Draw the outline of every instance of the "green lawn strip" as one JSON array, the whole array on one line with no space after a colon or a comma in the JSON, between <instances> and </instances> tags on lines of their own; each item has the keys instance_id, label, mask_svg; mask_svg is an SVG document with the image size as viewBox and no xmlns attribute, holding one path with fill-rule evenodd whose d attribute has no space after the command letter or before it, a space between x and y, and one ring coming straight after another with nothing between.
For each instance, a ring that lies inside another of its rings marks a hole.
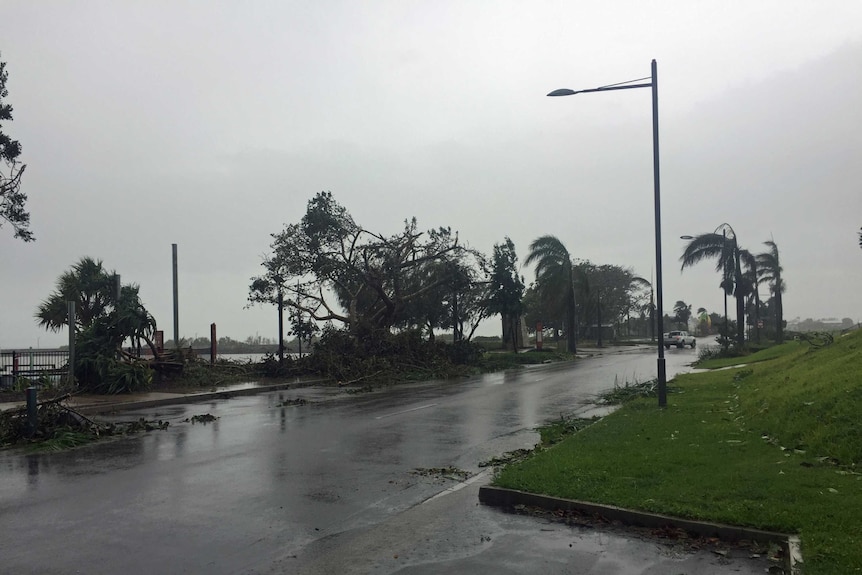
<instances>
[{"instance_id":1,"label":"green lawn strip","mask_svg":"<svg viewBox=\"0 0 862 575\"><path fill-rule=\"evenodd\" d=\"M658 410L653 399L636 399L615 413L525 461L508 466L497 475L496 486L683 517L801 534L806 574L862 573L862 478L854 464L862 461L862 433L857 421L862 401L858 389L862 384L862 332L852 338L821 349L801 348L744 369L688 375L677 378L666 410Z\"/></svg>"},{"instance_id":2,"label":"green lawn strip","mask_svg":"<svg viewBox=\"0 0 862 575\"><path fill-rule=\"evenodd\" d=\"M797 352L803 352L808 349L808 345L804 343L796 341L792 341L783 344L769 347L747 355L732 357L709 359L697 362L696 367L699 369L716 369L734 366L744 364L750 364L774 359Z\"/></svg>"}]
</instances>

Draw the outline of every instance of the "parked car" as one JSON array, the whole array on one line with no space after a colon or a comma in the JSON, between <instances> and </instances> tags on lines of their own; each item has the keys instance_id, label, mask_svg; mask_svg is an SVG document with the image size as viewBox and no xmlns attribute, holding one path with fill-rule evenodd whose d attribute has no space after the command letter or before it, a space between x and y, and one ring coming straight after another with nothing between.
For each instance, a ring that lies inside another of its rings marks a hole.
<instances>
[{"instance_id":1,"label":"parked car","mask_svg":"<svg viewBox=\"0 0 862 575\"><path fill-rule=\"evenodd\" d=\"M680 349L687 345L693 348L696 346L696 338L685 331L670 331L672 332L665 333L663 339L665 348L669 349L671 345L673 345Z\"/></svg>"}]
</instances>

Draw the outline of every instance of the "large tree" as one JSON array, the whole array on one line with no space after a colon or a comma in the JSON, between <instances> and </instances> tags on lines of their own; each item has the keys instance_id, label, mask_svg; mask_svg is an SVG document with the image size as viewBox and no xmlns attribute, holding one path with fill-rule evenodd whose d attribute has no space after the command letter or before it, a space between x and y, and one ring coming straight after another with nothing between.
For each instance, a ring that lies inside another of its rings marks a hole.
<instances>
[{"instance_id":1,"label":"large tree","mask_svg":"<svg viewBox=\"0 0 862 575\"><path fill-rule=\"evenodd\" d=\"M279 269L280 282L259 282L259 278L252 278L249 301L271 301L277 283L283 283L286 297L285 305L300 310L316 321L338 321L354 333L360 328L387 331L404 319L408 305L452 279L445 274L434 275L432 280L424 282L412 281L434 263L448 261L460 251L457 235L446 227L420 233L415 219L405 221L403 231L390 236L370 231L357 224L347 210L336 201L330 192L320 192L308 202L306 212L299 223L287 225L282 232L273 235L272 252L267 258L267 277L272 267Z\"/></svg>"},{"instance_id":2,"label":"large tree","mask_svg":"<svg viewBox=\"0 0 862 575\"><path fill-rule=\"evenodd\" d=\"M778 246L771 240L763 243L770 249L756 256L758 278L760 282L768 284L771 292L771 302L774 313L776 336L776 341L781 344L784 339L784 328L782 296L786 287L781 275L783 270L780 263Z\"/></svg>"},{"instance_id":3,"label":"large tree","mask_svg":"<svg viewBox=\"0 0 862 575\"><path fill-rule=\"evenodd\" d=\"M22 149L19 141L13 139L4 132L0 123L0 228L4 222L11 225L14 231L14 236L27 242L35 239L29 228L30 222L30 215L25 206L27 196L21 190L21 179L26 166L18 161ZM0 61L0 121L12 121L13 107L4 101L8 94L6 83L8 76L5 62Z\"/></svg>"},{"instance_id":4,"label":"large tree","mask_svg":"<svg viewBox=\"0 0 862 575\"><path fill-rule=\"evenodd\" d=\"M503 333L505 342L507 333L512 344L513 351L517 351L519 342L518 333L523 308L522 301L525 287L522 279L518 272L518 261L514 244L507 236L502 244L495 244L493 251L493 258L491 274L491 287L488 308L490 312L501 315L504 327Z\"/></svg>"},{"instance_id":5,"label":"large tree","mask_svg":"<svg viewBox=\"0 0 862 575\"><path fill-rule=\"evenodd\" d=\"M680 259L682 263L681 267L682 271L706 259L716 259L716 271L721 272L722 276L720 287L728 294L732 294L736 300L737 332L736 336L737 344L741 347L744 343L745 292L742 279L741 250L735 233L730 226L723 224L714 232L702 234L690 239ZM729 338L729 333L724 335Z\"/></svg>"},{"instance_id":6,"label":"large tree","mask_svg":"<svg viewBox=\"0 0 862 575\"><path fill-rule=\"evenodd\" d=\"M549 307L558 311L559 315L564 316L567 345L567 350L571 353L576 353L577 329L577 310L575 298L574 273L574 267L570 253L559 239L552 235L546 235L538 238L531 243L529 252L525 261L525 265L535 264L536 285L541 298Z\"/></svg>"},{"instance_id":7,"label":"large tree","mask_svg":"<svg viewBox=\"0 0 862 575\"><path fill-rule=\"evenodd\" d=\"M651 285L647 281L634 275L631 269L611 264L595 264L587 260L580 260L574 266L574 287L576 294L575 300L579 303L579 317L589 326L611 323L617 327L625 321L632 308L636 307L636 301L643 299L640 290Z\"/></svg>"}]
</instances>

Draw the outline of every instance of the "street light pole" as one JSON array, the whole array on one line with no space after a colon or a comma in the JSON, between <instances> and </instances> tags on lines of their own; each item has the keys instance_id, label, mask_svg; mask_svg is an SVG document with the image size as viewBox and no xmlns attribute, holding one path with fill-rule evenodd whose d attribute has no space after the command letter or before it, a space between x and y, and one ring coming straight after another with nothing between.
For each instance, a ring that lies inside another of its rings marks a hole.
<instances>
[{"instance_id":1,"label":"street light pole","mask_svg":"<svg viewBox=\"0 0 862 575\"><path fill-rule=\"evenodd\" d=\"M724 290L724 301L725 331L724 347L726 351L729 346L730 337L729 332L729 327L727 305L727 282L728 280L725 265L723 292ZM723 241L722 248L726 247L726 229L724 228L722 229Z\"/></svg>"},{"instance_id":2,"label":"street light pole","mask_svg":"<svg viewBox=\"0 0 862 575\"><path fill-rule=\"evenodd\" d=\"M653 58L651 65L651 77L643 78L596 88L580 90L562 89L555 90L547 95L552 97L573 95L581 93L599 92L651 87L652 97L653 145L655 240L656 280L656 310L658 315L657 376L659 407L665 407L667 402L666 371L664 352L664 340L662 269L661 240L660 178L659 141L658 97L657 63ZM648 83L633 83L648 79Z\"/></svg>"}]
</instances>

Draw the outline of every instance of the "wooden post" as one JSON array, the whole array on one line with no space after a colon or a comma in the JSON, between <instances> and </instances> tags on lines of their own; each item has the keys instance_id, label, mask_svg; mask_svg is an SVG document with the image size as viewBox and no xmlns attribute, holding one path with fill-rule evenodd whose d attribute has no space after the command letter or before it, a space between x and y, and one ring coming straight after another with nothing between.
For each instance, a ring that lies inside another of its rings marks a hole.
<instances>
[{"instance_id":1,"label":"wooden post","mask_svg":"<svg viewBox=\"0 0 862 575\"><path fill-rule=\"evenodd\" d=\"M216 327L216 323L211 323L210 330L210 348L211 364L214 365L216 361L217 355L217 348Z\"/></svg>"},{"instance_id":2,"label":"wooden post","mask_svg":"<svg viewBox=\"0 0 862 575\"><path fill-rule=\"evenodd\" d=\"M537 322L536 327L536 350L541 352L543 341L543 327L542 322Z\"/></svg>"}]
</instances>

